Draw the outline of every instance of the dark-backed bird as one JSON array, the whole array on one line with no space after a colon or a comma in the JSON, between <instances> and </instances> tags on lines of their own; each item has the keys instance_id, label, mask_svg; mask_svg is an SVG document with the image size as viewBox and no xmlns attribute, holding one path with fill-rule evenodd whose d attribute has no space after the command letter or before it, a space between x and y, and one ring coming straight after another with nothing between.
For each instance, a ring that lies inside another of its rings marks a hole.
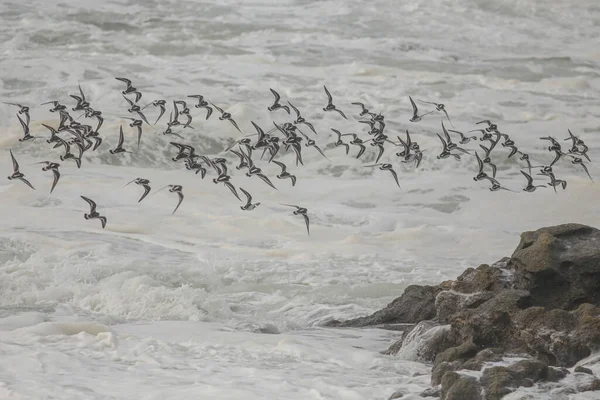
<instances>
[{"instance_id":1,"label":"dark-backed bird","mask_svg":"<svg viewBox=\"0 0 600 400\"><path fill-rule=\"evenodd\" d=\"M129 79L125 78L117 77L115 79L125 83L126 85L126 89L121 92L124 95L131 94L135 94L135 103L136 103L141 99L142 95L142 93L137 90L138 89L132 86L132 82Z\"/></svg>"},{"instance_id":2,"label":"dark-backed bird","mask_svg":"<svg viewBox=\"0 0 600 400\"><path fill-rule=\"evenodd\" d=\"M323 87L328 98L328 102L326 106L326 107L323 108L323 111L327 112L332 111L338 112L344 119L348 119L345 115L341 110L337 109L335 105L333 104L333 100L332 96L324 84L324 86Z\"/></svg>"},{"instance_id":3,"label":"dark-backed bird","mask_svg":"<svg viewBox=\"0 0 600 400\"><path fill-rule=\"evenodd\" d=\"M310 236L309 223L309 218L307 214L307 209L305 208L294 205L286 204L282 204L280 205L297 208L296 209L293 213L295 215L300 215L304 218L307 230L308 235Z\"/></svg>"},{"instance_id":4,"label":"dark-backed bird","mask_svg":"<svg viewBox=\"0 0 600 400\"><path fill-rule=\"evenodd\" d=\"M290 114L290 110L288 106L286 105L282 105L279 103L280 99L281 99L279 94L274 90L271 88L269 89L275 98L274 103L270 106L266 108L270 111L274 111L279 109L283 109L285 111L289 114Z\"/></svg>"},{"instance_id":5,"label":"dark-backed bird","mask_svg":"<svg viewBox=\"0 0 600 400\"><path fill-rule=\"evenodd\" d=\"M30 129L27 123L21 119L19 115L17 113L17 117L21 125L24 132L24 136L23 137L18 139L20 141L18 142L23 142L31 140L35 140L35 136L30 135Z\"/></svg>"},{"instance_id":6,"label":"dark-backed bird","mask_svg":"<svg viewBox=\"0 0 600 400\"><path fill-rule=\"evenodd\" d=\"M548 186L542 185L533 185L533 179L529 174L522 170L521 169L521 173L527 180L527 184L523 191L528 192L533 192L538 188L545 188Z\"/></svg>"},{"instance_id":7,"label":"dark-backed bird","mask_svg":"<svg viewBox=\"0 0 600 400\"><path fill-rule=\"evenodd\" d=\"M143 187L144 191L144 192L138 201L138 203L142 201L150 192L151 191L151 187L149 186L150 182L148 179L141 178L137 178L127 183L124 187L128 186L129 184L134 183L138 185Z\"/></svg>"},{"instance_id":8,"label":"dark-backed bird","mask_svg":"<svg viewBox=\"0 0 600 400\"><path fill-rule=\"evenodd\" d=\"M19 165L12 152L12 150L9 150L11 156L13 167L13 174L7 178L9 179L7 180L12 180L16 179L20 180L28 186L34 190L36 190L35 189L30 182L26 179L25 180L25 175L19 171Z\"/></svg>"},{"instance_id":9,"label":"dark-backed bird","mask_svg":"<svg viewBox=\"0 0 600 400\"><path fill-rule=\"evenodd\" d=\"M221 113L221 115L218 120L225 120L229 121L241 134L241 131L238 125L235 120L232 119L232 115L221 108L215 105L211 102L210 104L217 110Z\"/></svg>"},{"instance_id":10,"label":"dark-backed bird","mask_svg":"<svg viewBox=\"0 0 600 400\"><path fill-rule=\"evenodd\" d=\"M60 165L61 164L48 161L42 161L35 164L44 164L47 166L43 167L42 166L42 171L46 171L51 170L53 173L53 182L50 191L51 194L52 192L56 186L60 178L60 174L59 169Z\"/></svg>"},{"instance_id":11,"label":"dark-backed bird","mask_svg":"<svg viewBox=\"0 0 600 400\"><path fill-rule=\"evenodd\" d=\"M252 196L247 191L240 187L239 189L243 192L247 199L245 204L239 208L245 211L249 211L253 210L261 204L260 202L252 203Z\"/></svg>"},{"instance_id":12,"label":"dark-backed bird","mask_svg":"<svg viewBox=\"0 0 600 400\"><path fill-rule=\"evenodd\" d=\"M286 169L286 165L281 162L274 160L272 162L278 165L281 169L281 173L275 176L279 179L290 179L292 183L292 186L295 186L296 180L297 179L295 175L290 174Z\"/></svg>"},{"instance_id":13,"label":"dark-backed bird","mask_svg":"<svg viewBox=\"0 0 600 400\"><path fill-rule=\"evenodd\" d=\"M288 101L288 103L292 109L293 109L296 114L296 119L293 123L294 125L303 124L309 127L313 132L313 133L317 134L317 133L313 125L305 120L306 119L302 117L300 112L292 103Z\"/></svg>"},{"instance_id":14,"label":"dark-backed bird","mask_svg":"<svg viewBox=\"0 0 600 400\"><path fill-rule=\"evenodd\" d=\"M211 115L213 111L213 110L209 105L209 104L204 98L204 96L200 95L189 95L188 97L197 99L198 103L198 104L194 105L195 108L203 108L207 110L207 113L205 119L208 120Z\"/></svg>"},{"instance_id":15,"label":"dark-backed bird","mask_svg":"<svg viewBox=\"0 0 600 400\"><path fill-rule=\"evenodd\" d=\"M100 215L96 210L97 206L95 202L92 200L84 196L79 196L88 203L90 207L90 212L88 213L84 213L84 217L86 220L93 219L99 219L101 222L103 230L104 229L106 225L107 221L106 217Z\"/></svg>"},{"instance_id":16,"label":"dark-backed bird","mask_svg":"<svg viewBox=\"0 0 600 400\"><path fill-rule=\"evenodd\" d=\"M398 187L400 188L398 178L396 173L393 169L392 165L388 163L378 163L380 164L368 165L364 166L367 167L379 167L380 170L385 171L389 171L392 175Z\"/></svg>"},{"instance_id":17,"label":"dark-backed bird","mask_svg":"<svg viewBox=\"0 0 600 400\"><path fill-rule=\"evenodd\" d=\"M20 108L19 109L18 114L24 115L25 117L25 121L26 125L29 125L30 121L30 116L29 111L30 113L30 108L27 106L21 105L21 104L5 102L4 104L11 105L15 106Z\"/></svg>"},{"instance_id":18,"label":"dark-backed bird","mask_svg":"<svg viewBox=\"0 0 600 400\"><path fill-rule=\"evenodd\" d=\"M124 140L123 128L121 124L120 129L119 136L119 140L117 145L115 149L108 150L110 154L117 154L125 152L127 153L131 153L132 152L126 150L123 148Z\"/></svg>"},{"instance_id":19,"label":"dark-backed bird","mask_svg":"<svg viewBox=\"0 0 600 400\"><path fill-rule=\"evenodd\" d=\"M413 115L410 120L410 122L417 122L421 121L424 116L433 112L433 110L422 114L420 116L418 113L418 109L416 104L413 100L411 96L409 96L409 99L413 109Z\"/></svg>"}]
</instances>

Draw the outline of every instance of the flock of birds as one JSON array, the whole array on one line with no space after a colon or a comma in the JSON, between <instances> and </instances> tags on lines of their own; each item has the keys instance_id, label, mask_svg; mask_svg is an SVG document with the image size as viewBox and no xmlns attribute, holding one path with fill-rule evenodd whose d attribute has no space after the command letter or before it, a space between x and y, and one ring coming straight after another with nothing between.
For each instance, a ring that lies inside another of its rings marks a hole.
<instances>
[{"instance_id":1,"label":"flock of birds","mask_svg":"<svg viewBox=\"0 0 600 400\"><path fill-rule=\"evenodd\" d=\"M518 148L508 134L500 132L497 125L488 120L476 122L482 127L466 133L445 127L444 119L454 127L444 104L418 100L422 104L434 108L421 113L414 100L408 96L414 112L409 122L417 123L431 113L442 113L441 134L437 132L442 148L437 159L453 158L459 160L464 155L475 156L478 168L474 181L486 180L491 184L490 191L512 190L502 186L496 178L497 168L491 157L501 147L510 150L507 159L519 154L518 159L524 164L521 172L526 180L525 192L533 192L538 188L549 187L566 189L567 181L556 178L553 168L561 159L569 158L572 164L580 165L591 178L583 159L590 161L586 144L569 130L569 137L563 140L573 144L565 153L559 141L550 136L539 138L549 142L548 151L554 154L553 160L546 165L532 166L529 155ZM304 165L302 149L311 147L327 160L326 155L313 138L301 130L306 127L314 136L318 135L314 125L304 118L298 108L290 102L282 105L280 96L275 90L270 89L275 101L267 108L270 112L282 111L296 116L293 121L280 124L273 122L274 127L266 132L254 122L251 122L257 133L244 136L227 147L224 153L233 153L239 160L236 170L247 169L246 177L256 176L272 188L277 189L268 176L255 164L254 151L261 152L260 161L267 155L267 162L275 164L282 170L275 178L290 180L293 187L296 183L296 176L288 172L286 164L274 158L281 153L292 151L295 156L295 166ZM79 84L79 94L69 96L77 102L71 111L82 113L74 119L66 106L55 100L43 103L53 105L49 112L58 113L60 119L56 127L42 124L50 133L47 143L64 151L59 161L71 160L81 169L83 154L88 151L97 151L103 141L99 131L104 123L103 113L92 108ZM388 144L401 149L395 153L401 163L412 163L416 169L422 161L423 151L407 130L405 139L397 135L398 142L393 141L384 133L386 125L384 114L370 112L363 103L355 102L351 105L360 107L358 122L367 125L370 139L362 139L357 133L344 133L331 128L337 139L333 143L335 147L342 147L349 156L351 146L358 148L357 160L365 153L368 144L377 150L375 162L364 167L376 167L391 174L396 185L400 187L398 176L392 164L379 162ZM222 157L211 158L197 153L193 146L180 142L170 141L176 153L171 161L178 162L183 161L186 169L200 175L203 180L210 169L217 175L212 182L225 186L241 202L238 190L246 197L245 204L240 207L244 211L252 211L261 204L253 201L251 194L242 188L234 186L228 173L228 161ZM120 93L129 106L130 117L121 117L130 121L129 126L137 130L137 147L141 142L144 126L155 126L167 111L167 100L158 99L140 107L142 94L129 79L116 77L127 86ZM173 128L192 129L193 116L185 100L174 100L163 135L176 137L185 140L181 133L175 132ZM242 132L232 115L200 95L188 95L197 103L192 107L206 111L205 120L209 119L215 110L220 113L219 120L226 121ZM37 139L30 133L30 110L28 106L15 103L4 103L18 107L17 117L23 129L23 137L18 140L25 143ZM85 196L80 197L89 204L90 212L83 215L85 219L98 219L104 229L108 219L98 212L96 202ZM60 179L60 162L41 161L43 171L53 171L53 181L50 192L54 190ZM11 149L13 173L8 180L19 180L35 190L22 172ZM345 113L335 106L331 92L324 86L327 102L322 111L337 113L341 118L348 119ZM152 190L149 179L137 178L124 185L136 184L145 190L137 202L142 201ZM184 200L183 186L171 184L159 189L155 194L166 188L179 197L173 215ZM108 153L115 155L132 152L125 149L124 132L121 124L117 146ZM310 236L308 209L304 207L290 204L280 204L294 208L293 214L302 216ZM532 168L541 168L537 174L550 179L546 185L534 185ZM478 139L488 145L479 144L483 154L460 147ZM157 108L158 116L152 125L145 115L149 107ZM77 121L83 116L88 120L96 119L95 126ZM479 132L481 137L469 136L470 132ZM457 142L453 141L451 133L455 135Z\"/></svg>"}]
</instances>

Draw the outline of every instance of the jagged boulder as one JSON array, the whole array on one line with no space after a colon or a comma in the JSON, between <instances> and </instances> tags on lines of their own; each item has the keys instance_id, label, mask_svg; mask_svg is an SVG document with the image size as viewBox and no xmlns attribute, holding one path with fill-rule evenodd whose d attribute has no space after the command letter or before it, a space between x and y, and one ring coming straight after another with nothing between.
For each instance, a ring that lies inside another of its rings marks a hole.
<instances>
[{"instance_id":1,"label":"jagged boulder","mask_svg":"<svg viewBox=\"0 0 600 400\"><path fill-rule=\"evenodd\" d=\"M528 290L531 294L532 304L551 309L559 309L572 310L584 303L600 305L600 230L588 226L576 224L565 224L541 229L531 232L524 232L521 236L521 240L511 258L509 265L514 271L514 284L516 288Z\"/></svg>"}]
</instances>

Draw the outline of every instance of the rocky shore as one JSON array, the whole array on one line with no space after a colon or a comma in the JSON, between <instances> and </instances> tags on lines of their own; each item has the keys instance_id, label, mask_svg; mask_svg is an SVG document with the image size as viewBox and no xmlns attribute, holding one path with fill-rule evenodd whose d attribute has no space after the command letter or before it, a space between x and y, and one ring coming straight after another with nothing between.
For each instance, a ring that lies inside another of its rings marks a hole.
<instances>
[{"instance_id":1,"label":"rocky shore","mask_svg":"<svg viewBox=\"0 0 600 400\"><path fill-rule=\"evenodd\" d=\"M409 286L402 295L383 309L369 316L346 321L332 321L329 326L344 327L381 326L399 331L399 340L385 352L392 357L409 350L419 360L432 363L431 387L421 395L439 397L443 400L498 400L521 387L545 386L565 395L594 390L600 400L600 380L585 364L589 363L599 370L600 354L595 361L594 355L600 353L600 230L580 224L565 224L522 233L520 242L512 256L491 264L467 269L456 280L443 282L435 286ZM396 391L391 398L401 398L404 394ZM569 376L570 385L561 384Z\"/></svg>"}]
</instances>

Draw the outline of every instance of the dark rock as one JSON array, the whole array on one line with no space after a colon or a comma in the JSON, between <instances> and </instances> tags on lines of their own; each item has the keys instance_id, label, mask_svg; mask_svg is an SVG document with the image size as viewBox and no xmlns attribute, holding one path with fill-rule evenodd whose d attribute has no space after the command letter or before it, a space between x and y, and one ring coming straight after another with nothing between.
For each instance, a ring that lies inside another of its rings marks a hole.
<instances>
[{"instance_id":1,"label":"dark rock","mask_svg":"<svg viewBox=\"0 0 600 400\"><path fill-rule=\"evenodd\" d=\"M456 314L451 318L452 330L457 336L465 341L469 340L481 348L492 347L513 347L514 337L514 328L511 319L511 315L529 306L530 299L529 292L522 290L505 290L498 293L491 299L472 310L465 310Z\"/></svg>"},{"instance_id":2,"label":"dark rock","mask_svg":"<svg viewBox=\"0 0 600 400\"><path fill-rule=\"evenodd\" d=\"M454 383L449 387L445 389L444 383L448 383L443 380L442 383L442 400L463 400L467 399L472 400L480 400L482 389L477 379L471 376L459 375L458 380L450 379ZM446 374L454 374L454 371Z\"/></svg>"},{"instance_id":3,"label":"dark rock","mask_svg":"<svg viewBox=\"0 0 600 400\"><path fill-rule=\"evenodd\" d=\"M452 290L462 293L470 294L485 291L490 291L495 292L509 287L509 282L505 279L503 279L504 274L503 270L497 267L496 267L483 264L475 269L469 268L462 273L452 284Z\"/></svg>"},{"instance_id":4,"label":"dark rock","mask_svg":"<svg viewBox=\"0 0 600 400\"><path fill-rule=\"evenodd\" d=\"M435 305L437 311L436 320L442 323L448 323L451 316L464 309L472 309L477 307L494 296L494 293L490 291L486 291L472 294L465 294L449 291L442 291L436 296Z\"/></svg>"},{"instance_id":5,"label":"dark rock","mask_svg":"<svg viewBox=\"0 0 600 400\"><path fill-rule=\"evenodd\" d=\"M432 370L431 383L434 386L438 385L441 383L443 375L447 372L455 371L461 367L461 363L457 361L453 362L448 362L444 361L439 363L434 366Z\"/></svg>"},{"instance_id":6,"label":"dark rock","mask_svg":"<svg viewBox=\"0 0 600 400\"><path fill-rule=\"evenodd\" d=\"M478 350L477 346L471 342L466 342L461 345L449 348L438 354L435 358L434 365L443 362L450 362L458 360L466 360L473 357L477 354Z\"/></svg>"},{"instance_id":7,"label":"dark rock","mask_svg":"<svg viewBox=\"0 0 600 400\"><path fill-rule=\"evenodd\" d=\"M383 309L378 311L371 315L346 321L332 321L327 324L328 326L343 327L360 327L374 325L398 323L417 323L421 321L433 319L436 315L435 302L435 297L442 289L441 287L412 285L407 287L402 295L394 300Z\"/></svg>"},{"instance_id":8,"label":"dark rock","mask_svg":"<svg viewBox=\"0 0 600 400\"><path fill-rule=\"evenodd\" d=\"M593 373L591 369L581 366L579 366L574 369L575 374L576 373L583 373L593 375Z\"/></svg>"},{"instance_id":9,"label":"dark rock","mask_svg":"<svg viewBox=\"0 0 600 400\"><path fill-rule=\"evenodd\" d=\"M547 365L540 361L533 359L527 359L518 362L507 367L497 366L484 369L482 376L480 381L485 390L486 396L486 400L493 400L500 399L507 394L522 386L530 387L533 383L544 379L548 373L548 369Z\"/></svg>"},{"instance_id":10,"label":"dark rock","mask_svg":"<svg viewBox=\"0 0 600 400\"><path fill-rule=\"evenodd\" d=\"M485 362L498 362L502 360L502 357L498 354L497 354L491 349L484 349L477 354L474 358L472 358L461 365L462 370L463 369L476 371L481 370Z\"/></svg>"},{"instance_id":11,"label":"dark rock","mask_svg":"<svg viewBox=\"0 0 600 400\"><path fill-rule=\"evenodd\" d=\"M546 375L545 380L551 382L558 382L569 374L569 371L565 368L560 367L562 368L549 367Z\"/></svg>"},{"instance_id":12,"label":"dark rock","mask_svg":"<svg viewBox=\"0 0 600 400\"><path fill-rule=\"evenodd\" d=\"M521 240L511 259L510 266L515 269L515 287L530 291L532 299L532 305L537 305L551 309L555 308L571 310L583 303L600 305L600 230L588 226L576 224L567 224L544 228L532 232L524 232L521 236Z\"/></svg>"}]
</instances>

